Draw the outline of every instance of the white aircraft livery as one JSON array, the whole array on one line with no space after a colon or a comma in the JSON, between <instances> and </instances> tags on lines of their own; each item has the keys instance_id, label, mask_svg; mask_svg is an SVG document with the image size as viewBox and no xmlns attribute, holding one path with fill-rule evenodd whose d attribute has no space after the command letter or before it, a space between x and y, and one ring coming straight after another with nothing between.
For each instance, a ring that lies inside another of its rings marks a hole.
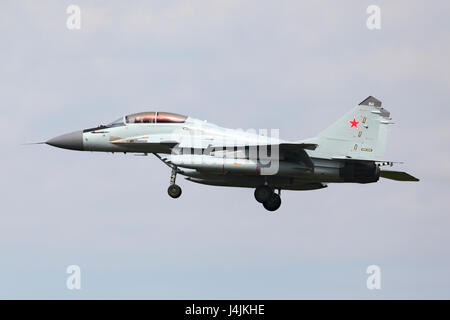
<instances>
[{"instance_id":1,"label":"white aircraft livery","mask_svg":"<svg viewBox=\"0 0 450 320\"><path fill-rule=\"evenodd\" d=\"M207 185L255 188L254 198L270 211L276 211L281 205L280 190L312 190L324 188L330 183L368 183L377 182L380 177L400 181L420 181L406 172L380 169L394 163L383 159L386 144L388 127L391 123L390 112L380 106L382 102L370 96L363 101L330 126L313 138L295 142L282 140L265 132L261 133L223 128L213 124L186 116L167 112L143 112L124 116L109 124L65 134L46 141L48 145L67 149L85 151L137 153L145 155L153 154L166 164L171 170L170 183L168 189L169 197L178 198L182 192L180 186L175 183L177 174L183 175L189 181Z\"/></svg>"}]
</instances>

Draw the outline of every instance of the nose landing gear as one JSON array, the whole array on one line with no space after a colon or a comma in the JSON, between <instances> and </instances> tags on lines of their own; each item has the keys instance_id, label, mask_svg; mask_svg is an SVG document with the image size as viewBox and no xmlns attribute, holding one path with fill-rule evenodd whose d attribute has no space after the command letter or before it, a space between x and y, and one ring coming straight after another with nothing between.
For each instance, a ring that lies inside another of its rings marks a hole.
<instances>
[{"instance_id":1,"label":"nose landing gear","mask_svg":"<svg viewBox=\"0 0 450 320\"><path fill-rule=\"evenodd\" d=\"M167 191L170 197L175 198L177 198L181 196L182 191L181 187L175 184L169 186Z\"/></svg>"},{"instance_id":2,"label":"nose landing gear","mask_svg":"<svg viewBox=\"0 0 450 320\"><path fill-rule=\"evenodd\" d=\"M274 192L272 188L267 185L261 185L256 188L254 194L255 198L258 202L262 203L265 209L269 211L275 211L281 206L280 189L278 190L278 194Z\"/></svg>"},{"instance_id":3,"label":"nose landing gear","mask_svg":"<svg viewBox=\"0 0 450 320\"><path fill-rule=\"evenodd\" d=\"M177 171L177 170L175 166L172 170L170 180L170 184L167 191L170 197L175 198L173 199L180 197L182 193L182 191L181 187L176 184L175 183Z\"/></svg>"}]
</instances>

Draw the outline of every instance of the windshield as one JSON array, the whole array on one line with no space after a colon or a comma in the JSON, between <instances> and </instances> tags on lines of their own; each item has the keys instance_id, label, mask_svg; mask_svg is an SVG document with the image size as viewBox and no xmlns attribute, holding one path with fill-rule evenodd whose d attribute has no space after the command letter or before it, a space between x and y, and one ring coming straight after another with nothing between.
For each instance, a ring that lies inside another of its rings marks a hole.
<instances>
[{"instance_id":1,"label":"windshield","mask_svg":"<svg viewBox=\"0 0 450 320\"><path fill-rule=\"evenodd\" d=\"M108 124L107 127L115 127L124 125L123 117L120 118Z\"/></svg>"}]
</instances>

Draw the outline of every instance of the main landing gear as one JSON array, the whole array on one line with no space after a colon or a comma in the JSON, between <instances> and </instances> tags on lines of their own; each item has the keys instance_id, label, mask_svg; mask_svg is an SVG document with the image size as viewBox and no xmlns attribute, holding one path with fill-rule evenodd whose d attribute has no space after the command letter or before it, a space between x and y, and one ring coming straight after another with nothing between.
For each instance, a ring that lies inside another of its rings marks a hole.
<instances>
[{"instance_id":1,"label":"main landing gear","mask_svg":"<svg viewBox=\"0 0 450 320\"><path fill-rule=\"evenodd\" d=\"M278 193L275 193L273 189L267 185L261 185L256 188L254 194L255 198L258 202L262 203L265 209L269 211L274 211L278 209L281 205L280 190L279 188Z\"/></svg>"},{"instance_id":2,"label":"main landing gear","mask_svg":"<svg viewBox=\"0 0 450 320\"><path fill-rule=\"evenodd\" d=\"M169 186L167 191L170 197L175 198L181 197L182 191L181 187L176 184L175 183L177 170L175 166L172 170L170 180L170 186Z\"/></svg>"}]
</instances>

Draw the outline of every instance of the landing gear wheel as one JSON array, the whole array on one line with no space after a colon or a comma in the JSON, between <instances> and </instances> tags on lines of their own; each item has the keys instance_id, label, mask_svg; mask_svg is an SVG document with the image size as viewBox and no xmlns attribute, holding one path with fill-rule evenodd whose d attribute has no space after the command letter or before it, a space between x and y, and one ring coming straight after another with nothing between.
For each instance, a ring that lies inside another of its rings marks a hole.
<instances>
[{"instance_id":1,"label":"landing gear wheel","mask_svg":"<svg viewBox=\"0 0 450 320\"><path fill-rule=\"evenodd\" d=\"M167 191L168 191L169 196L173 198L177 198L181 196L182 191L181 187L175 184L173 184L169 186Z\"/></svg>"},{"instance_id":2,"label":"landing gear wheel","mask_svg":"<svg viewBox=\"0 0 450 320\"><path fill-rule=\"evenodd\" d=\"M272 193L271 197L266 201L263 204L264 208L269 211L276 211L281 205L281 199L279 195L275 193Z\"/></svg>"},{"instance_id":3,"label":"landing gear wheel","mask_svg":"<svg viewBox=\"0 0 450 320\"><path fill-rule=\"evenodd\" d=\"M254 194L255 198L258 202L263 203L269 200L271 197L273 193L273 191L269 186L265 185L261 185L256 188Z\"/></svg>"}]
</instances>

